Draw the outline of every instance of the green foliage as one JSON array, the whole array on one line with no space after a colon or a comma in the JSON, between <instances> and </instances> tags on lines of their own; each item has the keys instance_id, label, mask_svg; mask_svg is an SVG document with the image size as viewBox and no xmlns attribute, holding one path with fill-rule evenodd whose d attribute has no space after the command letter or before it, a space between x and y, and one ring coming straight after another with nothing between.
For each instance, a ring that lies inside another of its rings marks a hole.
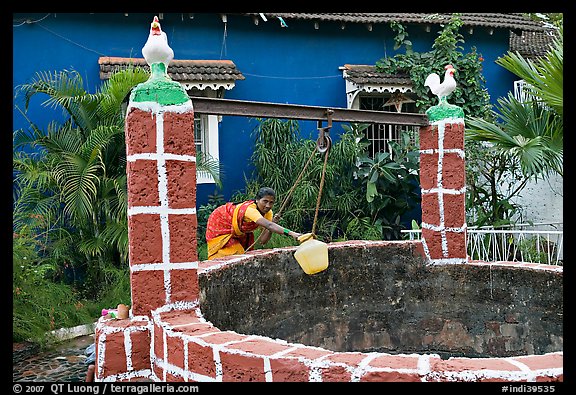
<instances>
[{"instance_id":1,"label":"green foliage","mask_svg":"<svg viewBox=\"0 0 576 395\"><path fill-rule=\"evenodd\" d=\"M56 244L68 246L72 265L102 265L106 262L125 265L127 257L127 218L124 128L124 120L121 109L123 101L132 87L146 80L147 74L137 69L130 69L112 76L96 94L90 94L83 90L83 81L79 73L65 70L59 73L38 73L32 82L18 87L17 94L25 94L26 106L34 95L49 96L43 104L63 110L70 117L62 124L51 123L46 131L41 130L30 120L30 130L18 130L14 132L14 144L17 149L30 147L36 150L31 154L15 150L13 162L17 199L23 202L18 207L24 212L31 210L49 219L50 227L47 236ZM20 222L15 222L16 231ZM95 282L103 280L96 277Z\"/></svg>"},{"instance_id":2,"label":"green foliage","mask_svg":"<svg viewBox=\"0 0 576 395\"><path fill-rule=\"evenodd\" d=\"M13 342L18 342L30 340L43 344L49 340L48 332L61 327L71 327L81 324L94 322L96 316L93 302L82 299L70 286L50 280L50 274L53 270L52 266L43 259L38 252L42 247L39 241L30 236L28 229L23 228L21 233L13 233L13 269L12 273L13 285L12 303L13 317L13 331L12 336Z\"/></svg>"},{"instance_id":3,"label":"green foliage","mask_svg":"<svg viewBox=\"0 0 576 395\"><path fill-rule=\"evenodd\" d=\"M128 269L124 268L119 268L108 266L102 269L105 279L99 292L100 297L95 302L97 307L96 312L98 317L103 308L115 308L119 304L131 305L131 297L130 274Z\"/></svg>"},{"instance_id":4,"label":"green foliage","mask_svg":"<svg viewBox=\"0 0 576 395\"><path fill-rule=\"evenodd\" d=\"M407 38L407 30L396 22L390 26L396 33L394 50L399 49L402 44L406 47L405 54L397 54L393 57L386 57L376 61L376 69L380 72L391 74L404 74L409 76L412 81L413 91L417 96L416 105L417 109L422 112L426 109L436 104L436 98L424 84L426 78L432 72L444 75L444 66L451 63L456 69L455 78L459 82L451 97L451 101L462 108L466 115L485 116L490 111L489 96L485 87L485 79L482 73L482 55L477 53L474 46L469 53L465 54L461 45L464 41L463 37L458 31L462 24L458 14L454 14L452 20L443 27L433 45L431 51L422 53L412 51L411 43Z\"/></svg>"},{"instance_id":5,"label":"green foliage","mask_svg":"<svg viewBox=\"0 0 576 395\"><path fill-rule=\"evenodd\" d=\"M553 173L563 176L563 29L561 24L552 47L544 58L533 61L525 59L519 54L510 52L498 59L497 63L524 80L528 85L528 92L533 98L521 103L510 92L507 98L498 99L499 106L493 114L493 121L471 116L467 121L466 139L489 142L498 150L518 162L525 177L533 179L546 178Z\"/></svg>"},{"instance_id":6,"label":"green foliage","mask_svg":"<svg viewBox=\"0 0 576 395\"><path fill-rule=\"evenodd\" d=\"M376 178L383 178L378 183L380 196L376 199L368 200L366 190L368 183L366 165L360 163L360 158L366 157L367 142L363 132L367 125L342 125L344 131L337 142L333 142L329 152L323 188L320 192L320 184L324 162L324 155L317 151L315 139L297 139L298 125L294 120L265 119L253 130L256 143L252 159L255 167L253 179L246 181L246 191L237 193L233 200L238 201L253 197L260 186L271 186L277 193L275 212L281 211L280 225L304 233L312 230L317 202L320 195L320 204L315 233L322 240L399 238L400 218L409 209L413 208L417 201L408 191L415 192L418 184L413 185L415 175L410 173L417 162L418 151L407 153L402 150L414 149L404 144L394 146L396 159L384 158L378 162L387 172L376 172ZM280 237L277 246L289 243ZM274 236L270 243L275 243Z\"/></svg>"},{"instance_id":7,"label":"green foliage","mask_svg":"<svg viewBox=\"0 0 576 395\"><path fill-rule=\"evenodd\" d=\"M472 117L467 122L466 138L471 140L488 142L493 145L504 155L510 156L511 160L516 161L522 170L523 175L527 178L537 179L545 176L552 170L562 175L563 139L563 126L562 119L553 112L544 107L533 102L520 103L510 92L507 98L502 98L498 100L499 105L494 113L497 122L492 122Z\"/></svg>"},{"instance_id":8,"label":"green foliage","mask_svg":"<svg viewBox=\"0 0 576 395\"><path fill-rule=\"evenodd\" d=\"M401 239L400 226L401 217L419 204L420 200L418 192L419 184L419 158L418 143L412 143L417 140L416 132L410 133L401 133L400 142L389 141L393 153L383 152L377 152L373 159L364 154L358 158L357 173L366 191L366 200L368 204L369 213L375 225L382 227L387 230L386 233L390 239Z\"/></svg>"},{"instance_id":9,"label":"green foliage","mask_svg":"<svg viewBox=\"0 0 576 395\"><path fill-rule=\"evenodd\" d=\"M555 258L555 249L556 247L553 242L549 243L544 238L530 237L518 241L512 240L511 243L516 243L516 259L520 261L548 264L552 263Z\"/></svg>"},{"instance_id":10,"label":"green foliage","mask_svg":"<svg viewBox=\"0 0 576 395\"><path fill-rule=\"evenodd\" d=\"M32 285L36 290L35 295L26 301L14 299L15 320L36 321L15 326L14 336L20 338L35 337L35 331L47 330L46 321L57 328L77 323L67 309L68 305L83 304L76 316L84 315L80 320L92 322L99 305L106 297L115 298L118 294L125 303L130 304L129 280L127 262L128 247L127 226L127 195L123 103L131 88L147 79L149 74L141 69L132 68L115 74L94 95L85 91L80 73L65 70L59 73L39 72L31 82L16 88L16 95L24 94L26 110L33 96L47 97L43 104L48 107L61 109L67 117L63 123L51 122L44 131L39 128L29 119L29 128L14 131L13 176L13 231L34 245L36 260L19 260L20 281L18 288L22 292ZM38 311L37 318L30 311Z\"/></svg>"},{"instance_id":11,"label":"green foliage","mask_svg":"<svg viewBox=\"0 0 576 395\"><path fill-rule=\"evenodd\" d=\"M216 208L225 203L223 199L223 195L219 194L215 191L214 194L210 195L207 204L200 206L197 211L197 220L198 224L197 229L197 234L198 254L199 260L207 260L207 245L205 236L207 223L209 215L213 212Z\"/></svg>"},{"instance_id":12,"label":"green foliage","mask_svg":"<svg viewBox=\"0 0 576 395\"><path fill-rule=\"evenodd\" d=\"M527 89L540 103L546 105L561 117L563 114L563 38L561 29L558 36L555 40L554 46L550 50L545 58L532 61L524 58L518 53L508 53L501 58L497 59L496 63L517 75L528 83Z\"/></svg>"},{"instance_id":13,"label":"green foliage","mask_svg":"<svg viewBox=\"0 0 576 395\"><path fill-rule=\"evenodd\" d=\"M320 212L317 227L317 235L324 239L332 239L331 228L328 220L336 208L330 206L332 194L338 194L336 190L329 191L337 174L345 174L335 161L329 160L326 170L324 189L320 192L320 183L324 161L324 156L316 150L315 140L309 139L297 140L298 123L294 120L264 119L254 130L255 142L255 150L252 158L256 171L253 185L264 185L272 187L277 193L276 202L287 203L281 214L280 224L303 233L311 231L313 223L317 201L320 194ZM287 202L288 194L306 164L310 160L309 164ZM330 160L335 158L339 149L334 145L329 151ZM276 214L282 207L275 207ZM341 177L342 182L346 182L346 177ZM254 191L247 191L252 195Z\"/></svg>"},{"instance_id":14,"label":"green foliage","mask_svg":"<svg viewBox=\"0 0 576 395\"><path fill-rule=\"evenodd\" d=\"M451 96L451 102L463 108L466 118L467 192L467 223L481 225L486 224L497 225L513 222L520 217L520 208L512 203L513 197L523 189L528 178L547 177L552 171L562 175L563 135L563 126L561 117L563 113L563 39L562 18L553 15L555 23L559 28L553 47L544 59L533 62L522 58L519 54L510 53L495 61L530 84L535 100L528 103L519 103L511 96L499 99L497 111L492 111L482 72L482 55L477 53L474 46L468 54L463 53L463 36L459 33L462 23L458 15L454 14L452 20L441 29L430 51L423 53L413 52L405 29L396 23L390 26L396 32L395 51L403 45L407 48L405 53L381 59L376 63L376 69L384 73L409 75L413 83L413 89L417 96L416 106L421 111L435 104L435 98L423 83L430 72L443 73L443 66L451 63L456 69L455 77L458 84ZM369 183L368 196L376 195L376 184Z\"/></svg>"},{"instance_id":15,"label":"green foliage","mask_svg":"<svg viewBox=\"0 0 576 395\"><path fill-rule=\"evenodd\" d=\"M513 161L510 157L496 150L488 144L478 141L466 140L466 221L469 225L482 226L488 225L495 226L507 225L517 222L522 222L521 213L521 207L513 202L513 197L526 185L527 181L522 175L518 163Z\"/></svg>"},{"instance_id":16,"label":"green foliage","mask_svg":"<svg viewBox=\"0 0 576 395\"><path fill-rule=\"evenodd\" d=\"M527 13L526 16L533 20L543 22L541 23L546 24L549 26L557 26L563 24L563 13Z\"/></svg>"},{"instance_id":17,"label":"green foliage","mask_svg":"<svg viewBox=\"0 0 576 395\"><path fill-rule=\"evenodd\" d=\"M62 315L66 310L59 298L66 299L69 304L79 301L86 307L80 312L94 318L99 316L99 309L114 307L121 303L131 305L128 261L127 192L124 120L124 104L133 87L148 80L149 72L140 67L131 67L113 74L94 94L86 92L81 75L72 69L59 72L38 72L30 82L16 87L15 96L24 95L25 111L34 96L44 98L43 105L53 109L61 109L66 119L61 123L52 122L43 131L19 109L29 122L29 128L13 131L13 228L16 235L26 234L37 256L37 263L32 265L29 260L19 260L19 293L29 288L27 281L43 290L27 300L18 297L14 302L15 337L27 338L49 329L46 322L58 328L68 326L73 320ZM218 162L207 156L197 155L197 170L208 172L220 186ZM53 306L63 307L51 315L46 313ZM55 297L35 297L45 292L51 292ZM38 318L31 314L32 309L38 311ZM37 278L28 273L37 273Z\"/></svg>"},{"instance_id":18,"label":"green foliage","mask_svg":"<svg viewBox=\"0 0 576 395\"><path fill-rule=\"evenodd\" d=\"M395 32L394 43L395 41L394 50L399 50L403 45L406 49L406 53L408 54L412 53L412 42L408 38L408 34L406 29L404 25L396 21L392 21L390 24L391 29Z\"/></svg>"},{"instance_id":19,"label":"green foliage","mask_svg":"<svg viewBox=\"0 0 576 395\"><path fill-rule=\"evenodd\" d=\"M198 259L201 261L206 260L208 255L207 250L207 243L204 241L205 242L201 242L202 239L199 238L198 241L198 252L197 250L198 255ZM201 236L204 237L204 235Z\"/></svg>"},{"instance_id":20,"label":"green foliage","mask_svg":"<svg viewBox=\"0 0 576 395\"><path fill-rule=\"evenodd\" d=\"M510 92L507 97L498 99L498 105L490 118L484 118L469 116L466 120L467 129L465 134L467 147L471 145L482 149L467 149L467 191L468 223L479 225L489 224L494 226L510 223L519 218L520 208L511 203L513 198L523 190L529 180L546 179L552 172L563 176L563 89L562 85L563 65L563 30L560 22L557 39L545 58L534 62L525 59L517 53L508 53L496 62L527 82L532 99L520 103Z\"/></svg>"}]
</instances>

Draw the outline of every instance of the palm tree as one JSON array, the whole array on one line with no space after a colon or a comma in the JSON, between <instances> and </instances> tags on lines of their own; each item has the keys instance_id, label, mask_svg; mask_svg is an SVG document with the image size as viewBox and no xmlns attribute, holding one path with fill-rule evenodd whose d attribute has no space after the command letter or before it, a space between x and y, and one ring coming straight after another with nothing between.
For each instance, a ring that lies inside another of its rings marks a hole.
<instances>
[{"instance_id":1,"label":"palm tree","mask_svg":"<svg viewBox=\"0 0 576 395\"><path fill-rule=\"evenodd\" d=\"M124 137L122 103L132 87L147 80L148 75L144 69L133 68L113 75L94 95L84 91L82 78L78 72L65 70L59 73L41 72L29 83L19 87L16 94L24 94L26 109L32 97L39 94L48 95L42 105L63 109L68 118L62 125L51 122L46 131L40 130L31 120L29 130L18 130L14 132L14 148L33 147L32 155L21 150L15 150L13 163L16 189L14 220L15 231L26 223L30 212L45 219L43 233L46 242L44 246L74 269L82 268L99 281L101 269L114 262L117 267L126 267L127 251L127 211Z\"/></svg>"},{"instance_id":2,"label":"palm tree","mask_svg":"<svg viewBox=\"0 0 576 395\"><path fill-rule=\"evenodd\" d=\"M112 75L93 95L84 90L82 77L78 72L65 70L58 73L37 73L32 82L19 86L17 94L24 94L26 109L33 95L43 94L48 97L42 105L65 110L67 118L63 124L51 123L44 132L31 121L29 130L16 130L13 135L15 151L13 157L14 181L14 232L24 226L31 226L39 218L45 219L36 230L38 235L42 235L52 257L86 271L94 283L105 281L105 272L111 265L120 268L127 268L128 247L126 162L123 106L132 88L148 79L150 73L142 68L131 67ZM198 170L208 171L219 182L214 170L218 165L206 158L198 163ZM29 146L31 150L17 150Z\"/></svg>"},{"instance_id":3,"label":"palm tree","mask_svg":"<svg viewBox=\"0 0 576 395\"><path fill-rule=\"evenodd\" d=\"M520 164L523 173L526 177L535 179L546 178L553 172L563 175L563 53L563 28L561 22L557 34L550 50L544 58L534 61L525 59L518 53L509 52L496 62L527 82L532 99L526 102L520 102L511 94L498 100L498 111L493 112L498 122L493 122L470 116L466 122L467 126L466 137L471 140L489 142L502 153L509 156Z\"/></svg>"}]
</instances>

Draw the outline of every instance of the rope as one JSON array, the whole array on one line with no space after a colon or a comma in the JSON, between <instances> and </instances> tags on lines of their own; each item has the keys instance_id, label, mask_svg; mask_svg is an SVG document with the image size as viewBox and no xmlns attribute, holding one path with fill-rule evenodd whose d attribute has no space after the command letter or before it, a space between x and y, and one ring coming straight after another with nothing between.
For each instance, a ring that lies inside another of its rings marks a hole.
<instances>
[{"instance_id":1,"label":"rope","mask_svg":"<svg viewBox=\"0 0 576 395\"><path fill-rule=\"evenodd\" d=\"M320 184L315 213L312 229L312 235L315 236L315 231L320 204L321 197L325 178L325 174L327 166L328 153L330 149L330 141L328 138L327 143L327 148L325 152L325 155L323 167Z\"/></svg>"},{"instance_id":2,"label":"rope","mask_svg":"<svg viewBox=\"0 0 576 395\"><path fill-rule=\"evenodd\" d=\"M278 211L274 216L273 221L274 223L280 219L280 214L284 209L286 207L289 200L295 188L300 181L304 174L306 169L310 163L315 153L316 149L314 149L311 154L302 170L294 183L293 187L289 191L281 207ZM258 237L246 250L247 251L251 250L255 245L261 238L264 232L261 232Z\"/></svg>"},{"instance_id":3,"label":"rope","mask_svg":"<svg viewBox=\"0 0 576 395\"><path fill-rule=\"evenodd\" d=\"M280 216L280 214L286 206L295 188L300 181L305 172L306 169L310 163L315 153L315 150L313 150L305 165L294 183L292 187L289 191L283 203L283 204L275 216Z\"/></svg>"}]
</instances>

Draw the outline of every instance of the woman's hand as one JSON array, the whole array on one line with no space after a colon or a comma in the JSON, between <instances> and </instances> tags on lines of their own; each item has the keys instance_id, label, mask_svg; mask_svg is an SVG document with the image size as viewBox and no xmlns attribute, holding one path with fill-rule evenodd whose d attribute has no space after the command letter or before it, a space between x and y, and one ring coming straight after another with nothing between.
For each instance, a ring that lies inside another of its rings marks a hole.
<instances>
[{"instance_id":1,"label":"woman's hand","mask_svg":"<svg viewBox=\"0 0 576 395\"><path fill-rule=\"evenodd\" d=\"M302 234L297 232L291 231L290 232L289 230L288 235L292 237L296 240L298 241L298 239L301 235Z\"/></svg>"}]
</instances>

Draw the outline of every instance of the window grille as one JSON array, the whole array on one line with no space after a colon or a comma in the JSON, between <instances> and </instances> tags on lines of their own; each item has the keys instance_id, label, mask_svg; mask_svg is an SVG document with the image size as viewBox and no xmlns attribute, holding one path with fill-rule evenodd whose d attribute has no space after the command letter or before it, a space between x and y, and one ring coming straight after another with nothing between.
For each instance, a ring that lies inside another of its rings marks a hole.
<instances>
[{"instance_id":1,"label":"window grille","mask_svg":"<svg viewBox=\"0 0 576 395\"><path fill-rule=\"evenodd\" d=\"M207 137L205 132L206 128L205 126L206 124L205 115L195 114L194 119L194 135L196 150L196 155L204 155L207 151L206 147L207 145Z\"/></svg>"},{"instance_id":2,"label":"window grille","mask_svg":"<svg viewBox=\"0 0 576 395\"><path fill-rule=\"evenodd\" d=\"M400 143L400 137L402 133L410 133L412 143L416 143L417 132L419 128L415 126L410 126L390 124L371 124L365 131L366 137L370 143L368 150L368 156L373 158L377 152L389 152L391 159L393 156L392 148L389 143L393 141ZM359 98L360 109L365 110L369 110L393 112L397 111L393 104L385 105L389 98L381 96L365 96ZM402 112L416 112L415 103L411 102L402 104Z\"/></svg>"}]
</instances>

